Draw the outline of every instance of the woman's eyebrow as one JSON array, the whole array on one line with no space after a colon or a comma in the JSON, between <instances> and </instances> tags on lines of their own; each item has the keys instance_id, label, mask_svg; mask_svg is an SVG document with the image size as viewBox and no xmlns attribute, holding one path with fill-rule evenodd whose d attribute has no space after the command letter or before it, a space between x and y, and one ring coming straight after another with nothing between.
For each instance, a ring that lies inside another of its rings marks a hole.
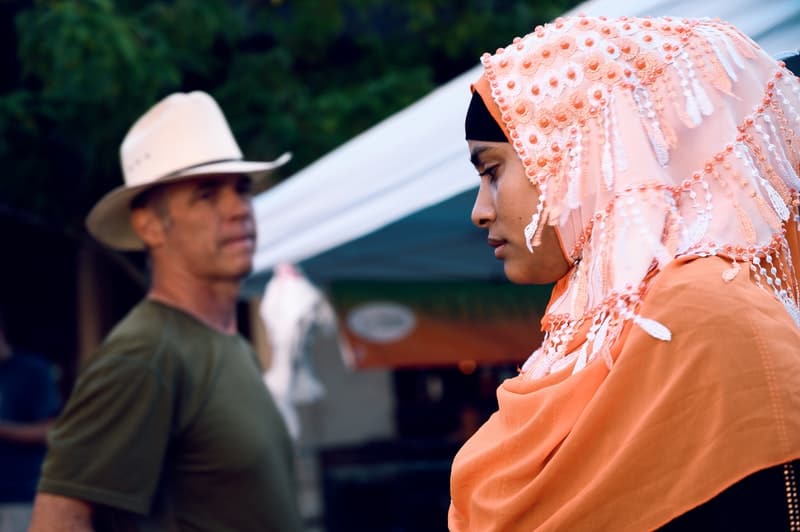
<instances>
[{"instance_id":1,"label":"woman's eyebrow","mask_svg":"<svg viewBox=\"0 0 800 532\"><path fill-rule=\"evenodd\" d=\"M482 163L481 158L481 154L491 149L489 146L476 146L471 150L470 159L471 163L476 167Z\"/></svg>"}]
</instances>

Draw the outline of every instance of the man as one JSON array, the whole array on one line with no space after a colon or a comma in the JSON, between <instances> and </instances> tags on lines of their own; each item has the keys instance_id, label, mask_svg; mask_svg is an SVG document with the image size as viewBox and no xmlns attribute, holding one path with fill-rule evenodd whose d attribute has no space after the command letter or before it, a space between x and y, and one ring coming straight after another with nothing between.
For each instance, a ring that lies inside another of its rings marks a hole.
<instances>
[{"instance_id":1,"label":"man","mask_svg":"<svg viewBox=\"0 0 800 532\"><path fill-rule=\"evenodd\" d=\"M250 272L255 242L255 227L251 202L251 183L290 159L288 153L274 162L245 162L221 111L209 94L171 94L136 121L121 145L121 155L125 184L103 197L86 218L89 232L102 243L120 250L147 249L152 267L152 285L144 301L116 326L82 372L64 412L53 429L35 503L32 532L104 530L292 531L302 529L297 507L290 440L277 409L262 381L255 354L236 330L235 304L241 280Z\"/></svg>"},{"instance_id":2,"label":"man","mask_svg":"<svg viewBox=\"0 0 800 532\"><path fill-rule=\"evenodd\" d=\"M0 472L0 532L22 532L29 527L32 505L41 466L45 451L46 435L58 410L60 402L58 391L49 365L36 357L18 352L12 349L7 339L3 316L0 314Z\"/></svg>"}]
</instances>

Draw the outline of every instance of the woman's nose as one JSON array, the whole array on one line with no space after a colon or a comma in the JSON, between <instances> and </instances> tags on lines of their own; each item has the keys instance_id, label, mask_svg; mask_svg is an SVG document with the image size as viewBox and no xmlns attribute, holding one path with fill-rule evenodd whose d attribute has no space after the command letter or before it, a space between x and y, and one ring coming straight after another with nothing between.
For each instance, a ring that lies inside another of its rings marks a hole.
<instances>
[{"instance_id":1,"label":"woman's nose","mask_svg":"<svg viewBox=\"0 0 800 532\"><path fill-rule=\"evenodd\" d=\"M480 228L486 228L495 220L495 212L493 204L491 200L491 196L483 185L483 184L479 187L471 215L471 219L474 225Z\"/></svg>"}]
</instances>

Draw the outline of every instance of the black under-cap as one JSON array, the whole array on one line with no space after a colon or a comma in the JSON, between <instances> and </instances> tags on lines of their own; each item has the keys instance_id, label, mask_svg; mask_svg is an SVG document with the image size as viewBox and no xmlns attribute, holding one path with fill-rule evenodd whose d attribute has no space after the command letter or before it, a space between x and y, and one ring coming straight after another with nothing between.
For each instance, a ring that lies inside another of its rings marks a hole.
<instances>
[{"instance_id":1,"label":"black under-cap","mask_svg":"<svg viewBox=\"0 0 800 532\"><path fill-rule=\"evenodd\" d=\"M796 76L800 76L800 50L795 50L795 51L782 54L779 58L783 61L788 69L793 72Z\"/></svg>"},{"instance_id":2,"label":"black under-cap","mask_svg":"<svg viewBox=\"0 0 800 532\"><path fill-rule=\"evenodd\" d=\"M488 109L477 91L473 91L465 121L465 136L466 140L472 140L496 142L509 142L500 125L495 120Z\"/></svg>"}]
</instances>

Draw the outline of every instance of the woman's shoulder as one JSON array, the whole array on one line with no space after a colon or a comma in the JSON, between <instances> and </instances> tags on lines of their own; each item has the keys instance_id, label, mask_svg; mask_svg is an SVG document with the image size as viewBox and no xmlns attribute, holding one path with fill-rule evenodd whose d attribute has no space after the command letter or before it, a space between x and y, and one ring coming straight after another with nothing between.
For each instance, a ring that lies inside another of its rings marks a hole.
<instances>
[{"instance_id":1,"label":"woman's shoulder","mask_svg":"<svg viewBox=\"0 0 800 532\"><path fill-rule=\"evenodd\" d=\"M800 331L786 308L769 286L759 286L747 263L738 265L719 257L711 256L672 262L655 277L642 302L641 315L658 320L669 328L695 335L716 335L716 340L724 341L726 337L751 338L758 336L781 338L794 342L800 341Z\"/></svg>"}]
</instances>

